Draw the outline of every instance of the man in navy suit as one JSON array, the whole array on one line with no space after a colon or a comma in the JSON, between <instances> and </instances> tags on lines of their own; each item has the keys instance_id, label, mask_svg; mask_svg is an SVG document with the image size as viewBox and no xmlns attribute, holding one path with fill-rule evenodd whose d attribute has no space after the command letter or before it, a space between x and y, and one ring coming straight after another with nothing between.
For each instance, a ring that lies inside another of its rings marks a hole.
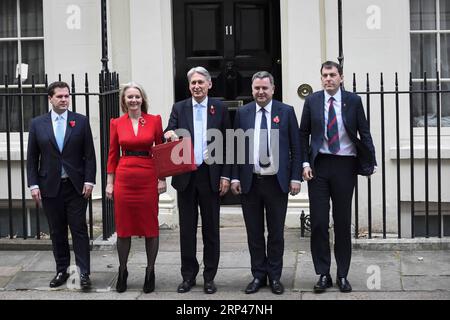
<instances>
[{"instance_id":1,"label":"man in navy suit","mask_svg":"<svg viewBox=\"0 0 450 320\"><path fill-rule=\"evenodd\" d=\"M177 191L179 214L181 261L181 272L183 280L176 290L180 293L188 292L196 283L196 277L199 271L199 265L196 255L198 212L199 206L202 223L202 231L204 248L203 252L204 270L203 274L204 282L204 292L208 294L214 294L217 290L214 280L218 268L220 253L219 214L220 206L220 197L228 192L230 184L230 166L223 164L225 160L211 161L215 154L213 150L207 151L211 142L207 134L208 130L215 129L221 132L222 137L226 137L226 132L231 126L227 109L221 101L208 97L208 91L212 86L211 77L208 71L202 67L195 67L188 71L187 76L192 97L174 104L165 133L165 139L177 139L179 135L183 135L180 130L191 137L194 145L195 161L198 167L196 171L172 177L172 185Z\"/></svg>"},{"instance_id":2,"label":"man in navy suit","mask_svg":"<svg viewBox=\"0 0 450 320\"><path fill-rule=\"evenodd\" d=\"M365 116L361 98L355 94L342 90L340 86L343 81L342 67L333 61L327 61L321 65L321 79L324 90L314 93L306 99L301 120L300 131L304 180L308 181L308 188L310 204L311 234L311 250L316 274L320 275L319 282L313 287L315 292L320 293L332 286L332 279L330 275L331 256L329 242L329 222L330 198L333 205L332 215L334 224L335 242L334 250L337 267L337 284L341 292L350 292L352 288L347 278L351 257L351 205L357 174L371 175L376 168L375 151L367 120Z\"/></svg>"},{"instance_id":3,"label":"man in navy suit","mask_svg":"<svg viewBox=\"0 0 450 320\"><path fill-rule=\"evenodd\" d=\"M253 279L244 290L248 294L254 293L267 284L267 276L273 293L282 294L285 290L280 280L283 266L284 240L284 230L288 199L288 193L295 195L300 192L301 180L300 145L298 133L298 123L293 107L272 99L275 88L273 75L265 71L260 71L253 75L252 82L252 93L255 101L239 108L236 113L234 126L235 130L241 129L249 135L250 141L237 147L237 157L244 155L246 159L238 159L233 167L231 189L234 194L241 194L242 206L247 233ZM265 218L268 232L267 245L266 247L264 222Z\"/></svg>"},{"instance_id":4,"label":"man in navy suit","mask_svg":"<svg viewBox=\"0 0 450 320\"><path fill-rule=\"evenodd\" d=\"M66 82L53 82L48 88L48 99L53 108L50 112L32 119L29 132L27 156L27 177L32 197L37 203L42 205L47 217L56 265L56 276L50 281L50 288L58 287L65 283L69 276L67 269L70 265L70 251L68 239L68 226L71 231L76 264L79 269L80 279L80 285L83 290L89 289L91 285L90 276L90 251L86 220L87 200L91 195L95 183L96 169L95 153L91 129L87 118L82 115L68 111L70 99L70 88Z\"/></svg>"}]
</instances>

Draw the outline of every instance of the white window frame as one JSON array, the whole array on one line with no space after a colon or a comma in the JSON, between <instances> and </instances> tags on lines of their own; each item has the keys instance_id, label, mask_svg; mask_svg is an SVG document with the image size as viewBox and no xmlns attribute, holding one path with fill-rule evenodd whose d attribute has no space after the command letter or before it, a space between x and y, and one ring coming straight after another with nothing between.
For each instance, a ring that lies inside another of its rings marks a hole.
<instances>
[{"instance_id":1,"label":"white window frame","mask_svg":"<svg viewBox=\"0 0 450 320\"><path fill-rule=\"evenodd\" d=\"M441 69L441 34L450 34L450 30L441 30L440 15L440 0L434 0L436 5L436 29L432 30L411 30L410 26L410 35L417 34L432 34L436 35L437 47L436 45L437 55L437 66L440 75L442 74ZM437 80L434 74L427 75L427 85L436 85ZM414 136L424 136L424 127L414 127ZM450 136L450 127L441 127L441 135ZM428 132L429 136L437 136L437 131L436 127L429 127ZM443 83L450 83L450 78L444 78L440 77L440 83L441 89ZM421 78L413 78L412 81L414 83L423 83L425 79ZM440 108L442 106L437 106ZM411 36L410 39L411 42ZM442 105L442 99L441 102Z\"/></svg>"}]
</instances>

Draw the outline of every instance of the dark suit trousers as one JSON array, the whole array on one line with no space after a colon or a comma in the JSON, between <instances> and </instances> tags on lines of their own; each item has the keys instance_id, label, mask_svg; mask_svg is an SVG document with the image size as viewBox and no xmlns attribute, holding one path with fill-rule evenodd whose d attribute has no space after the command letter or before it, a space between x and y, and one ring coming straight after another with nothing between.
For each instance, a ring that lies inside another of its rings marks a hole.
<instances>
[{"instance_id":1,"label":"dark suit trousers","mask_svg":"<svg viewBox=\"0 0 450 320\"><path fill-rule=\"evenodd\" d=\"M42 198L43 207L47 217L56 265L57 272L65 272L70 265L70 251L68 237L68 227L70 228L76 264L79 268L81 273L90 273L90 252L89 239L86 221L86 216L87 200L78 194L69 179L67 179L61 182L58 194L55 198Z\"/></svg>"},{"instance_id":2,"label":"dark suit trousers","mask_svg":"<svg viewBox=\"0 0 450 320\"><path fill-rule=\"evenodd\" d=\"M329 224L330 198L332 203L332 213L334 225L335 240L334 251L337 267L337 277L347 277L350 265L351 257L351 210L353 193L357 174L357 161L355 157L318 154L315 163L314 178L308 182L308 188L310 203L311 235L311 247L313 260L316 274L329 274L330 270L331 258L329 239Z\"/></svg>"},{"instance_id":3,"label":"dark suit trousers","mask_svg":"<svg viewBox=\"0 0 450 320\"><path fill-rule=\"evenodd\" d=\"M251 260L251 270L254 278L265 279L267 275L270 280L279 280L281 276L283 264L284 244L284 229L288 199L288 194L282 192L276 175L270 176L263 176L253 175L251 190L246 194L242 194L242 207L247 233L248 243ZM268 231L267 248L265 238L265 217Z\"/></svg>"},{"instance_id":4,"label":"dark suit trousers","mask_svg":"<svg viewBox=\"0 0 450 320\"><path fill-rule=\"evenodd\" d=\"M178 193L179 220L180 230L181 268L181 273L184 280L190 280L195 279L199 271L199 264L196 257L197 241L198 207L200 208L203 243L203 253L204 269L203 276L205 281L209 281L213 280L217 272L219 262L220 250L219 215L220 208L219 193L212 190L210 184L209 169L206 164L202 164L197 171L193 172L191 178L190 183L184 191Z\"/></svg>"}]
</instances>

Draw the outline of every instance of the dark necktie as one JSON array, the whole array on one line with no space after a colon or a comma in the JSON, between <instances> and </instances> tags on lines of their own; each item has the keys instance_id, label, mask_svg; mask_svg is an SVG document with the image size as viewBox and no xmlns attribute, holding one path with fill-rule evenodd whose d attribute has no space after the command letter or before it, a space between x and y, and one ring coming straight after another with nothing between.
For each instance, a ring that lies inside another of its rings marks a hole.
<instances>
[{"instance_id":1,"label":"dark necktie","mask_svg":"<svg viewBox=\"0 0 450 320\"><path fill-rule=\"evenodd\" d=\"M339 134L338 127L336 112L335 111L333 101L335 100L332 96L329 100L330 104L329 103L328 117L327 130L328 146L331 153L336 154L339 152L340 148Z\"/></svg>"},{"instance_id":2,"label":"dark necktie","mask_svg":"<svg viewBox=\"0 0 450 320\"><path fill-rule=\"evenodd\" d=\"M262 114L261 119L260 129L259 146L259 163L260 167L265 168L269 167L270 165L269 150L268 131L266 114L266 110L264 108L260 108Z\"/></svg>"}]
</instances>

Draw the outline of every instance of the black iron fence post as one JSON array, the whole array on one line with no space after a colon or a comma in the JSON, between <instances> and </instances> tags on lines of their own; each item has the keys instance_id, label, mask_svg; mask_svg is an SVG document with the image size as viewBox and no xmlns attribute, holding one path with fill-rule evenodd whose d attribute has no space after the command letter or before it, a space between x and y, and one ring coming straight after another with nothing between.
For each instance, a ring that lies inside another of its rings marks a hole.
<instances>
[{"instance_id":1,"label":"black iron fence post","mask_svg":"<svg viewBox=\"0 0 450 320\"><path fill-rule=\"evenodd\" d=\"M102 71L105 72L109 72L108 67L108 46L107 25L107 0L101 0L101 24L102 46Z\"/></svg>"}]
</instances>

